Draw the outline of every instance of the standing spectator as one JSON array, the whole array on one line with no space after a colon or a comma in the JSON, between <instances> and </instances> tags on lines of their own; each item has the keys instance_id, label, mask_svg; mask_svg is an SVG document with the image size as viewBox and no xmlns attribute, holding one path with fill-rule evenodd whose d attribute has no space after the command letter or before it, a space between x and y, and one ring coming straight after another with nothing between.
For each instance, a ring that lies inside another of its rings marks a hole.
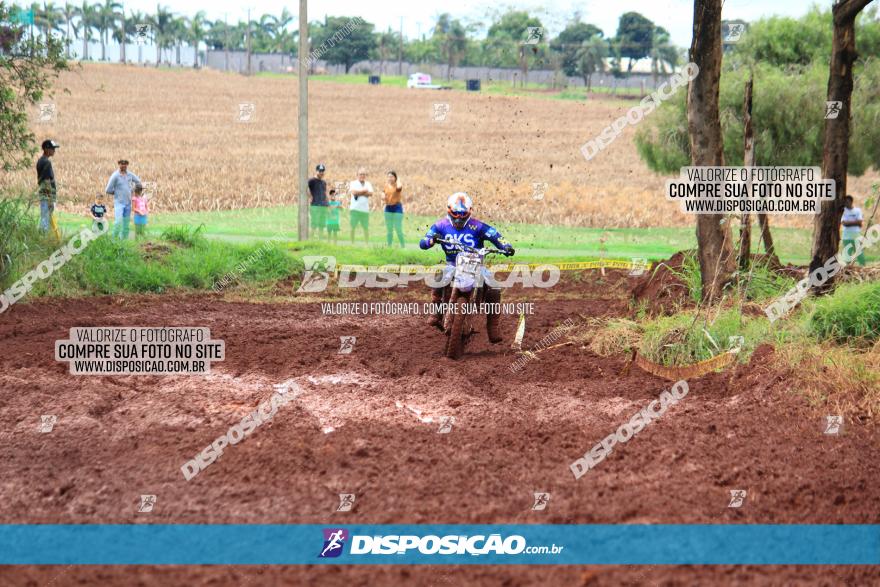
<instances>
[{"instance_id":1,"label":"standing spectator","mask_svg":"<svg viewBox=\"0 0 880 587\"><path fill-rule=\"evenodd\" d=\"M385 220L387 236L387 245L392 247L393 239L393 233L396 231L401 248L405 246L402 227L403 219L402 194L403 186L395 171L388 171L386 184L384 188L385 211Z\"/></svg>"},{"instance_id":2,"label":"standing spectator","mask_svg":"<svg viewBox=\"0 0 880 587\"><path fill-rule=\"evenodd\" d=\"M114 219L113 236L127 241L129 234L129 222L131 215L132 204L131 200L132 188L136 186L141 186L141 182L138 176L127 171L129 161L121 158L118 162L119 169L112 174L107 185L105 192L114 196Z\"/></svg>"},{"instance_id":3,"label":"standing spectator","mask_svg":"<svg viewBox=\"0 0 880 587\"><path fill-rule=\"evenodd\" d=\"M107 229L106 225L107 221L104 217L107 211L107 209L103 202L103 193L98 193L95 199L95 203L91 206L90 210L93 221L92 229L96 232L104 233Z\"/></svg>"},{"instance_id":4,"label":"standing spectator","mask_svg":"<svg viewBox=\"0 0 880 587\"><path fill-rule=\"evenodd\" d=\"M349 191L351 198L350 209L351 240L354 244L355 230L358 225L363 227L365 238L365 242L369 245L369 199L373 194L373 188L369 181L366 181L366 169L360 168L357 174L357 179L351 182L349 187Z\"/></svg>"},{"instance_id":5,"label":"standing spectator","mask_svg":"<svg viewBox=\"0 0 880 587\"><path fill-rule=\"evenodd\" d=\"M145 194L141 185L137 185L134 190L134 194L132 198L132 209L134 214L135 238L139 239L144 236L148 220L148 206L149 196Z\"/></svg>"},{"instance_id":6,"label":"standing spectator","mask_svg":"<svg viewBox=\"0 0 880 587\"><path fill-rule=\"evenodd\" d=\"M855 241L860 235L863 222L863 217L861 209L854 207L854 198L848 194L844 199L845 207L841 219L841 225L843 226L841 251L846 251L848 246L852 246L855 251ZM860 266L865 266L865 260L864 253L862 250L856 258L857 262Z\"/></svg>"},{"instance_id":7,"label":"standing spectator","mask_svg":"<svg viewBox=\"0 0 880 587\"><path fill-rule=\"evenodd\" d=\"M41 231L47 232L52 224L54 210L57 199L57 190L53 166L50 159L60 145L49 138L41 143L42 155L38 160L36 166L40 204L40 222L39 227Z\"/></svg>"},{"instance_id":8,"label":"standing spectator","mask_svg":"<svg viewBox=\"0 0 880 587\"><path fill-rule=\"evenodd\" d=\"M342 203L338 199L337 190L331 188L329 192L329 196L327 220L327 225L328 239L332 241L332 244L336 245L340 228L340 211Z\"/></svg>"},{"instance_id":9,"label":"standing spectator","mask_svg":"<svg viewBox=\"0 0 880 587\"><path fill-rule=\"evenodd\" d=\"M324 176L326 169L323 164L316 165L316 177L308 179L308 187L311 198L310 213L310 226L312 230L316 230L320 239L326 226L327 210L328 202L326 194L327 188Z\"/></svg>"}]
</instances>

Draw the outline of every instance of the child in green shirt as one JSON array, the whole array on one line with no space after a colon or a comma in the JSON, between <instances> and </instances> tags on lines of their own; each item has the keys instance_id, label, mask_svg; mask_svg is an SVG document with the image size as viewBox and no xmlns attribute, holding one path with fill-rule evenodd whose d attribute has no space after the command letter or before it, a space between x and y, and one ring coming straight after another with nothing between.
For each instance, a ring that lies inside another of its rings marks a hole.
<instances>
[{"instance_id":1,"label":"child in green shirt","mask_svg":"<svg viewBox=\"0 0 880 587\"><path fill-rule=\"evenodd\" d=\"M330 189L329 194L328 209L327 213L326 226L328 234L333 244L336 244L340 228L340 213L342 202L338 200L336 189Z\"/></svg>"}]
</instances>

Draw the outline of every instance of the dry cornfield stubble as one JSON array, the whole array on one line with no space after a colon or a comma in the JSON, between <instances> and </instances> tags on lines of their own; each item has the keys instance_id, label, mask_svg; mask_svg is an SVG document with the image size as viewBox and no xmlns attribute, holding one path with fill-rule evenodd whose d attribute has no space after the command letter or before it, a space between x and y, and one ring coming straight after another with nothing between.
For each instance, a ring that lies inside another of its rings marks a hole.
<instances>
[{"instance_id":1,"label":"dry cornfield stubble","mask_svg":"<svg viewBox=\"0 0 880 587\"><path fill-rule=\"evenodd\" d=\"M357 168L364 165L378 190L388 169L396 170L405 184L406 211L434 215L450 193L463 190L476 196L480 213L499 221L605 227L686 226L694 223L663 197L664 177L653 173L638 159L631 126L608 148L587 162L578 148L636 103L616 100L572 101L490 96L456 91L432 91L315 81L310 84L310 165L326 163L328 182L353 180ZM53 123L38 123L35 108L33 128L39 140L50 136L62 144L55 161L61 210L80 212L105 185L119 157L126 157L142 180L156 182L153 212L231 209L293 204L297 196L297 78L242 77L208 70L159 70L135 66L85 64L62 77L55 98L57 117ZM26 169L3 181L30 187L34 182L33 169ZM867 195L875 174L852 180L852 193ZM809 226L809 218L778 217L774 225ZM240 104L252 103L256 107L251 122L239 122ZM445 121L434 120L434 103L449 104ZM543 200L534 198L534 184L547 184Z\"/></svg>"}]
</instances>

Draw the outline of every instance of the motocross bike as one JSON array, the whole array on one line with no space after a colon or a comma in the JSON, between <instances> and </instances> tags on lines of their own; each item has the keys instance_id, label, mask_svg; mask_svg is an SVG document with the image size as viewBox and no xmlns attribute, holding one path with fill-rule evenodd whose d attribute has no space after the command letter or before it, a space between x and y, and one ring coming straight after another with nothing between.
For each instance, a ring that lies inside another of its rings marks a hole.
<instances>
[{"instance_id":1,"label":"motocross bike","mask_svg":"<svg viewBox=\"0 0 880 587\"><path fill-rule=\"evenodd\" d=\"M500 290L491 288L484 282L483 270L487 256L498 254L505 255L504 251L493 248L476 248L448 239L435 241L459 248L451 284L444 286L442 301L445 305L446 311L443 317L442 328L447 337L444 352L449 359L458 359L462 356L465 346L475 331L471 324L472 318L478 314L471 311L475 306L478 310L483 303L500 303ZM493 334L490 326L489 333L491 342L500 342L500 335ZM493 340L492 336L497 336L497 340Z\"/></svg>"}]
</instances>

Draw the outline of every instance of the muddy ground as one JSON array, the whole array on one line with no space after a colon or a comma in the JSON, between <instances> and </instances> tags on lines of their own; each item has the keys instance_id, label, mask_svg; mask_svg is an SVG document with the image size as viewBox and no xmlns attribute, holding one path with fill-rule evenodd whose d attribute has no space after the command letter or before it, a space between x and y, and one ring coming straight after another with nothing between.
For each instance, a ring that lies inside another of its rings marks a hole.
<instances>
[{"instance_id":1,"label":"muddy ground","mask_svg":"<svg viewBox=\"0 0 880 587\"><path fill-rule=\"evenodd\" d=\"M574 344L547 350L514 374L509 368L518 356L508 347L517 321L504 318L505 343L491 346L481 331L460 362L442 358L443 335L427 327L424 316L323 316L318 299L282 296L258 303L232 301L216 295L166 295L42 301L18 304L0 318L0 523L608 523L880 523L880 434L873 423L847 422L842 435L823 435L824 415L811 408L783 374L769 368L770 347L759 349L748 364L690 381L687 398L577 481L568 466L671 384L634 368L622 376L627 356L604 358ZM879 584L877 567L393 567L196 567L0 567L1 585L754 585ZM65 339L71 326L206 326L226 344L226 359L205 376L72 376L54 357L54 340ZM630 315L628 292L632 284L625 274L610 272L603 279L598 273L550 291L511 291L506 300L534 302L534 315L527 318L526 349L568 318ZM273 386L293 380L304 390L293 402L191 481L185 481L179 467L273 393ZM360 292L357 299L426 301L423 291ZM336 513L339 492L357 494L354 511ZM154 512L137 513L140 494L158 495ZM531 511L535 490L552 494L546 511ZM340 336L358 337L351 355L338 354ZM51 434L38 432L43 413L59 417ZM742 508L728 508L732 489L748 490ZM455 417L452 433L437 434L439 417Z\"/></svg>"}]
</instances>

